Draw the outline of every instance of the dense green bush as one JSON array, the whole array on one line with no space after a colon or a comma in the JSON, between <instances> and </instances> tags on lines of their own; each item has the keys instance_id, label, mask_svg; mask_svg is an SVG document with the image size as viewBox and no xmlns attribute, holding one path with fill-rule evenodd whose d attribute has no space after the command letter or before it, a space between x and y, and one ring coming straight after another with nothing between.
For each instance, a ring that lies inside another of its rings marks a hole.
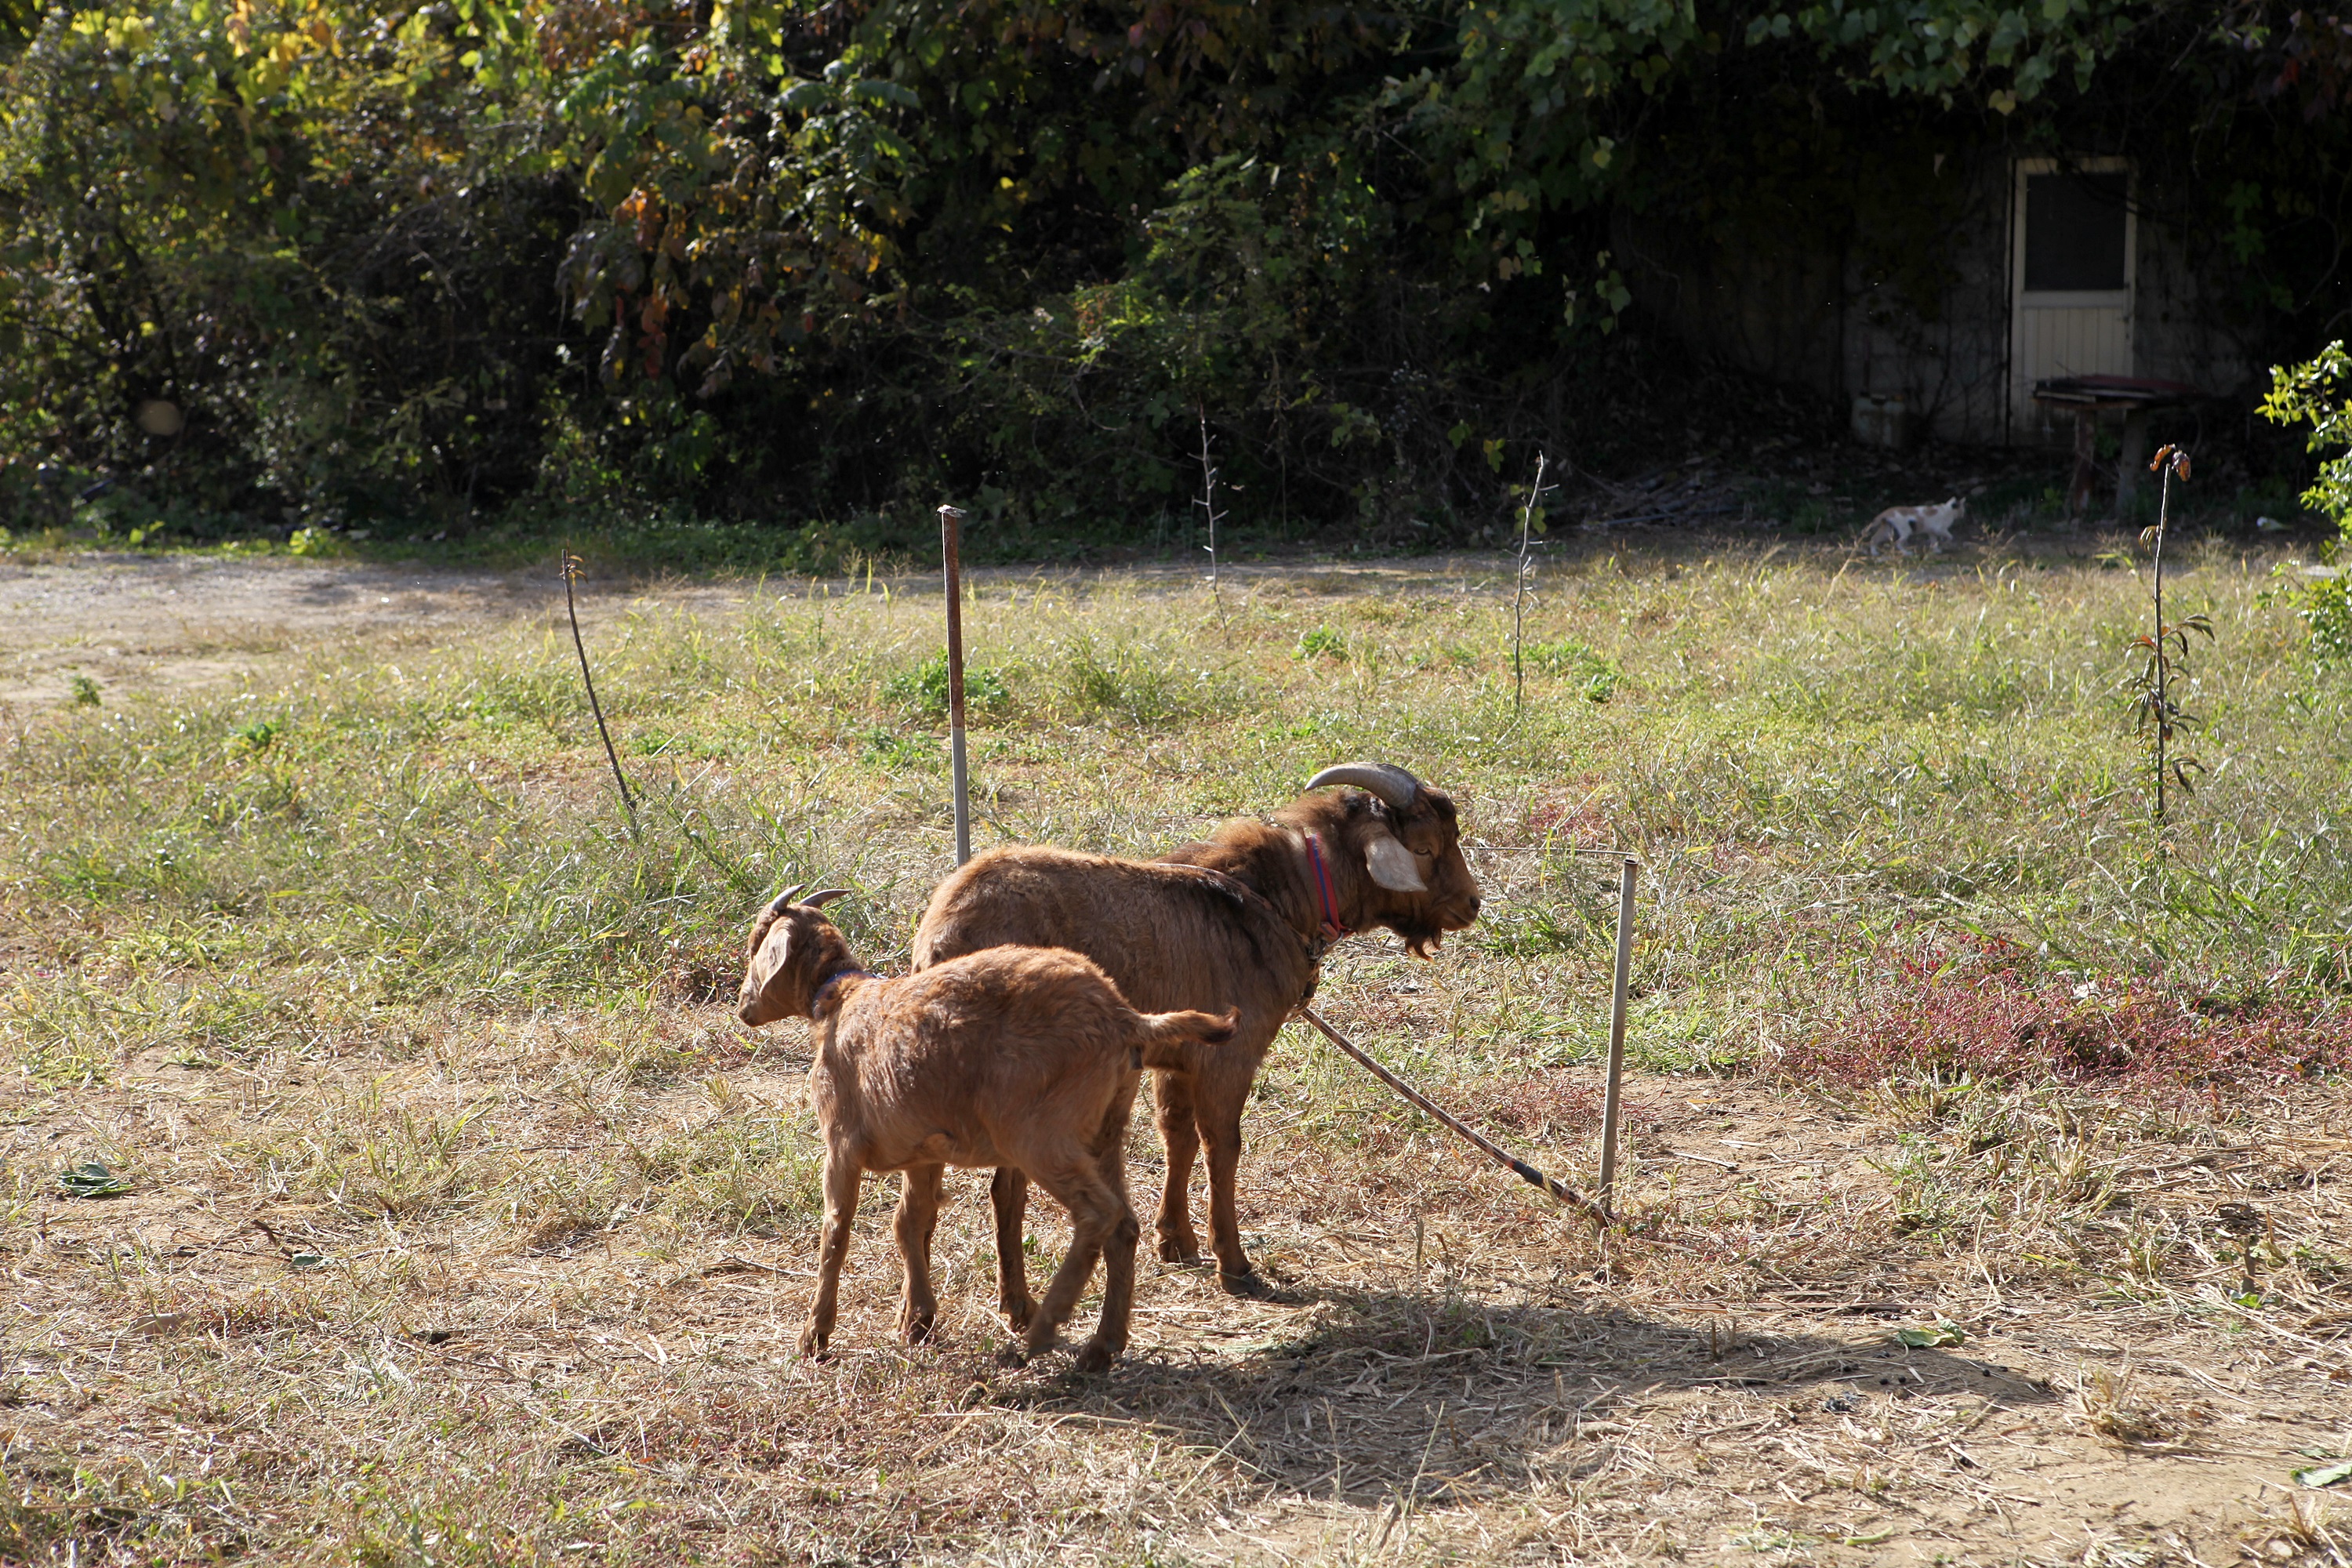
<instances>
[{"instance_id":1,"label":"dense green bush","mask_svg":"<svg viewBox=\"0 0 2352 1568\"><path fill-rule=\"evenodd\" d=\"M2352 662L2352 357L2340 341L2330 343L2316 359L2301 365L2273 368L2273 388L2263 406L2263 415L2284 425L2310 424L2309 451L2325 455L2313 487L2301 498L2305 504L2336 521L2340 535L2321 547L2321 563L2288 589L2310 632L2314 651L2326 659Z\"/></svg>"},{"instance_id":2,"label":"dense green bush","mask_svg":"<svg viewBox=\"0 0 2352 1568\"><path fill-rule=\"evenodd\" d=\"M264 22L259 8L189 3L148 11L49 11L9 67L0 156L7 247L0 260L0 448L20 502L57 503L97 472L113 475L192 521L282 523L363 516L383 504L460 514L524 494L539 482L560 343L549 256L580 216L551 121L509 113L499 84L478 68L478 37L418 12L404 19L305 8ZM182 414L177 433L142 431L139 411L162 403Z\"/></svg>"},{"instance_id":3,"label":"dense green bush","mask_svg":"<svg viewBox=\"0 0 2352 1568\"><path fill-rule=\"evenodd\" d=\"M1927 147L2132 148L2168 217L2233 281L2243 335L2299 350L2346 300L2344 47L2329 17L2252 0L2221 10L2183 0L1832 0L1787 8L1735 0L1423 0L1382 9L1342 0L448 0L375 10L340 0L174 0L166 5L0 8L0 506L16 523L63 521L75 496L110 481L107 520L180 533L358 523L454 530L517 506L566 518L591 505L825 527L809 559L924 546L939 496L971 501L999 547L1087 535L1166 543L1192 530L1198 447L1213 439L1244 527L1437 538L1484 522L1538 442L1571 445L1587 465L1651 434L1675 389L1617 330L1632 301L1612 215L1663 212L1722 245L1801 232L1853 243L1856 205L1902 205ZM1862 261L1915 300L1932 300L1948 263L1900 233Z\"/></svg>"}]
</instances>

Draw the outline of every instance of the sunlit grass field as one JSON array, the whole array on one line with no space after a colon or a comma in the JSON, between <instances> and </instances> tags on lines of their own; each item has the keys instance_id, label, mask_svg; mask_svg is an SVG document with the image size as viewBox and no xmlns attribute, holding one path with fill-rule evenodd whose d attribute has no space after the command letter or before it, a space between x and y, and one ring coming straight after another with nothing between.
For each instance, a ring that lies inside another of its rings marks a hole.
<instances>
[{"instance_id":1,"label":"sunlit grass field","mask_svg":"<svg viewBox=\"0 0 2352 1568\"><path fill-rule=\"evenodd\" d=\"M1212 1522L1321 1492L1354 1535L1282 1539L1310 1558L1371 1550L1441 1553L1497 1505L1417 1426L1350 1478L1336 1418L1330 1457L1286 1468L1258 1415L1119 1426L1117 1393L992 1383L982 1223L960 1210L941 1352L887 1351L887 1221L871 1198L842 1338L866 1350L827 1370L789 1354L819 1202L797 1025L752 1040L730 1018L740 932L764 892L803 880L856 889L835 911L870 965L898 966L927 893L952 865L936 584L768 578L683 609L656 584L590 593L581 609L589 658L636 811L620 807L560 605L455 638L395 637L268 660L240 683L15 714L0 803L0 1058L10 1069L0 1221L28 1352L7 1373L0 1558L131 1562L220 1552L392 1562L955 1559L984 1541L1011 1559L1192 1560ZM2168 582L2168 613L2212 617L2186 683L2200 787L2154 821L2126 644L2149 617L2145 568L1998 553L1923 566L1782 552L1580 552L1539 575L1515 659L1512 579L1495 566L1265 569L1205 586L1171 577L989 574L967 603L975 844L1038 840L1145 856L1284 800L1331 762L1394 761L1454 794L1487 912L1424 966L1378 935L1336 952L1318 1005L1361 1042L1563 1176L1591 1180L1591 1065L1605 1043L1617 855L1641 861L1630 1047L1643 1082L1811 1092L2014 1150L1983 1171L1906 1142L1866 1194L1799 1211L1748 1195L1705 1198L1640 1122L1614 1289L1686 1294L1804 1268L1860 1279L1903 1237L1929 1276L1989 1237L2063 1234L2076 1263L2005 1264L2052 1292L2112 1276L2169 1300L2254 1267L2147 1226L2108 1237L2103 1215L2133 1141L2206 1143L2270 1093L2333 1070L2352 992L2352 688L2307 655L2265 563L2198 549ZM1297 1298L1423 1353L1480 1312L1521 1367L1562 1367L1559 1331L1528 1319L1500 1338L1466 1260L1490 1244L1566 1286L1601 1260L1592 1239L1482 1170L1295 1025L1272 1058L1245 1132L1244 1226ZM1213 1412L1165 1347L1238 1313L1198 1277L1147 1273L1139 1341L1156 1378ZM1412 1285L1330 1305L1371 1263L1324 1259L1299 1226L1344 1215L1363 1257L1412 1258ZM756 1292L759 1314L685 1348L662 1337L715 1282ZM1524 1430L1572 1447L1544 1373ZM66 1197L59 1173L97 1162L127 1192ZM1519 1510L1554 1483L1531 1458L1498 1483ZM2042 1053L2018 1020L2108 1042ZM1824 1243L1771 1260L1781 1224L1836 1234ZM1027 1464L1041 1492L1006 1505L1002 1466ZM2132 1058L2131 1035L2160 1016L2168 1054ZM1017 1453L1073 1409L1086 1416L1026 1462ZM1712 1237L1746 1273L1672 1247Z\"/></svg>"},{"instance_id":2,"label":"sunlit grass field","mask_svg":"<svg viewBox=\"0 0 2352 1568\"><path fill-rule=\"evenodd\" d=\"M2338 818L2352 779L2343 679L2303 656L2291 616L2258 602L2266 576L2221 554L2173 578L2174 613L2210 612L2220 640L2195 649L2188 689L2203 787L2153 822L2146 748L2131 730L2128 639L2147 617L2144 573L2006 563L1917 573L1751 556L1660 563L1597 555L1545 576L1527 616L1521 679L1514 676L1508 583L1491 576L1263 574L1208 594L1144 583L994 578L973 589L970 616L976 841L1047 840L1118 853L1154 854L1224 815L1271 808L1329 761L1400 761L1459 796L1472 848L1506 896L1431 981L1462 988L1461 1036L1524 1056L1583 1049L1613 866L1568 852L1621 846L1644 862L1636 1037L1655 1062L1744 1060L1775 1026L1867 992L1880 951L1974 935L2020 943L2039 970L2293 991L2344 986L2352 871ZM261 1018L341 1023L413 1005L644 1007L669 965L726 949L762 889L809 879L858 887L848 919L877 961L897 957L927 891L950 864L937 597L887 584L746 583L740 614L695 616L605 597L589 603L585 632L616 744L644 805L632 832L617 805L560 616L437 647L368 647L290 660L230 692L35 716L10 734L5 899L45 979L17 1002L47 1077L103 1073L105 1054L183 1036L234 1047Z\"/></svg>"}]
</instances>

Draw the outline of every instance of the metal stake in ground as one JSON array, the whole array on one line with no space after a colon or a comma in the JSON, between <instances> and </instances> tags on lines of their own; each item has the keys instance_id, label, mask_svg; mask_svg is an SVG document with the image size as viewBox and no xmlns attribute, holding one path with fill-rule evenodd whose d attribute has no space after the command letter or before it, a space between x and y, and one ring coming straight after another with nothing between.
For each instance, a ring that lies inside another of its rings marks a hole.
<instances>
[{"instance_id":1,"label":"metal stake in ground","mask_svg":"<svg viewBox=\"0 0 2352 1568\"><path fill-rule=\"evenodd\" d=\"M1419 1109L1531 1184L1604 1225L1610 1221L1606 1210L1568 1184L1552 1178L1514 1156L1427 1099L1334 1029L1311 1008L1303 1006L1297 1013L1344 1053Z\"/></svg>"},{"instance_id":2,"label":"metal stake in ground","mask_svg":"<svg viewBox=\"0 0 2352 1568\"><path fill-rule=\"evenodd\" d=\"M1639 864L1629 855L1622 863L1610 1046L1607 1065L1598 1204L1604 1212L1613 1212L1613 1184L1618 1153L1621 1099L1633 936L1634 888Z\"/></svg>"},{"instance_id":3,"label":"metal stake in ground","mask_svg":"<svg viewBox=\"0 0 2352 1568\"><path fill-rule=\"evenodd\" d=\"M960 523L965 514L953 505L942 505L938 509L942 529L951 764L956 863L961 867L971 856L961 626Z\"/></svg>"}]
</instances>

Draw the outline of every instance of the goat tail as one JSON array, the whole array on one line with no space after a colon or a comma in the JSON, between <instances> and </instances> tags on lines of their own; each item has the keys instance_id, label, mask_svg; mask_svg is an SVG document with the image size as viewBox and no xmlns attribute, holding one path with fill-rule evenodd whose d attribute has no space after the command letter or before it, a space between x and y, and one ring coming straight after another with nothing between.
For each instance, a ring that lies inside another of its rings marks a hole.
<instances>
[{"instance_id":1,"label":"goat tail","mask_svg":"<svg viewBox=\"0 0 2352 1568\"><path fill-rule=\"evenodd\" d=\"M1146 1068L1181 1069L1189 1066L1185 1052L1190 1044L1215 1047L1230 1042L1239 1028L1238 1008L1231 1008L1223 1016L1193 1011L1139 1015L1140 1064Z\"/></svg>"}]
</instances>

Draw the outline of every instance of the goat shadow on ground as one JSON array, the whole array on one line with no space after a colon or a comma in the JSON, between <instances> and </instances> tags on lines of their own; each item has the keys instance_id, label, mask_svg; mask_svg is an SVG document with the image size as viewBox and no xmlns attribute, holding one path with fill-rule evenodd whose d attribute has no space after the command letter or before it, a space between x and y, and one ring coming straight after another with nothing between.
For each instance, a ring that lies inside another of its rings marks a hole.
<instances>
[{"instance_id":1,"label":"goat shadow on ground","mask_svg":"<svg viewBox=\"0 0 2352 1568\"><path fill-rule=\"evenodd\" d=\"M1800 1400L1831 1420L1894 1400L1970 1393L2009 1407L2049 1403L2050 1388L2011 1369L1943 1350L1900 1345L1890 1325L1855 1319L1850 1334L1741 1331L1727 1318L1709 1323L1645 1318L1613 1307L1496 1306L1447 1291L1314 1290L1311 1326L1227 1355L1132 1351L1107 1379L1082 1381L1055 1374L997 1384L988 1397L1003 1405L1135 1423L1197 1450L1227 1454L1252 1467L1267 1487L1363 1503L1395 1498L1435 1503L1525 1489L1566 1467L1571 1477L1601 1463L1597 1445L1561 1456L1585 1423L1606 1420L1620 1407L1682 1390L1743 1390Z\"/></svg>"}]
</instances>

